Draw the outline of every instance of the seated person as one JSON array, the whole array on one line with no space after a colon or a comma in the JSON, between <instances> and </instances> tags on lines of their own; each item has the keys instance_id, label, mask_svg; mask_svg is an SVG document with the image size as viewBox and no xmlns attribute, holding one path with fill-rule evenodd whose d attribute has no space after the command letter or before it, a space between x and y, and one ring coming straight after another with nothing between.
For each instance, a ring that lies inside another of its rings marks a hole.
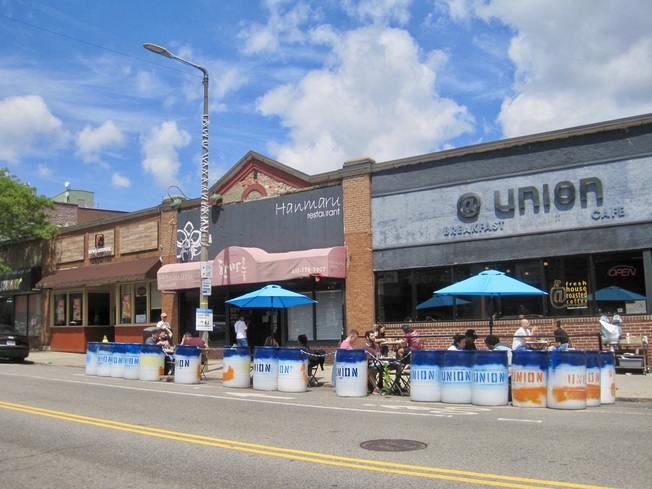
<instances>
[{"instance_id":1,"label":"seated person","mask_svg":"<svg viewBox=\"0 0 652 489\"><path fill-rule=\"evenodd\" d=\"M520 326L517 330L514 335L512 346L512 350L523 349L527 348L526 342L527 342L529 337L533 336L538 330L538 327L535 325L530 328L530 322L525 318L520 319Z\"/></svg>"},{"instance_id":2,"label":"seated person","mask_svg":"<svg viewBox=\"0 0 652 489\"><path fill-rule=\"evenodd\" d=\"M421 349L421 345L418 332L415 331L411 325L405 323L402 327L403 333L404 331L403 341L400 347L397 352L397 359L405 359L403 363L410 363L410 357L409 355L412 350L417 350Z\"/></svg>"},{"instance_id":3,"label":"seated person","mask_svg":"<svg viewBox=\"0 0 652 489\"><path fill-rule=\"evenodd\" d=\"M466 338L464 349L467 350L477 350L477 348L475 344L475 340L479 337L473 329L468 329L465 334L465 338Z\"/></svg>"},{"instance_id":4,"label":"seated person","mask_svg":"<svg viewBox=\"0 0 652 489\"><path fill-rule=\"evenodd\" d=\"M207 360L207 355L206 350L207 352L208 347L205 342L201 338L193 336L191 332L187 331L183 335L181 344L187 346L196 346L202 350L201 357L201 363L205 364Z\"/></svg>"},{"instance_id":5,"label":"seated person","mask_svg":"<svg viewBox=\"0 0 652 489\"><path fill-rule=\"evenodd\" d=\"M264 346L274 346L278 347L279 345L275 338L273 334L269 336L265 339Z\"/></svg>"},{"instance_id":6,"label":"seated person","mask_svg":"<svg viewBox=\"0 0 652 489\"><path fill-rule=\"evenodd\" d=\"M498 336L491 334L486 337L484 341L486 346L489 350L506 351L508 352L508 366L511 366L511 360L512 350L510 346L506 343L502 342Z\"/></svg>"},{"instance_id":7,"label":"seated person","mask_svg":"<svg viewBox=\"0 0 652 489\"><path fill-rule=\"evenodd\" d=\"M150 333L150 337L145 340L145 344L148 345L154 345L158 344L161 331L159 328L153 328Z\"/></svg>"},{"instance_id":8,"label":"seated person","mask_svg":"<svg viewBox=\"0 0 652 489\"><path fill-rule=\"evenodd\" d=\"M466 336L461 334L456 334L453 338L453 342L448 348L448 350L452 350L459 351L465 350L466 340Z\"/></svg>"},{"instance_id":9,"label":"seated person","mask_svg":"<svg viewBox=\"0 0 652 489\"><path fill-rule=\"evenodd\" d=\"M559 327L554 333L556 345L551 346L550 349L552 351L563 351L569 349L569 336L566 331Z\"/></svg>"},{"instance_id":10,"label":"seated person","mask_svg":"<svg viewBox=\"0 0 652 489\"><path fill-rule=\"evenodd\" d=\"M388 345L384 344L387 340L386 339L386 328L383 324L379 324L376 329L375 335L376 341L380 346L381 350L381 356L388 357L389 349Z\"/></svg>"},{"instance_id":11,"label":"seated person","mask_svg":"<svg viewBox=\"0 0 652 489\"><path fill-rule=\"evenodd\" d=\"M312 350L308 344L308 340L306 334L300 334L297 339L299 346L297 347L308 353L308 372L310 376L313 369L320 367L323 372L324 366L325 350Z\"/></svg>"},{"instance_id":12,"label":"seated person","mask_svg":"<svg viewBox=\"0 0 652 489\"><path fill-rule=\"evenodd\" d=\"M367 353L368 359L368 389L372 394L377 395L380 393L379 384L379 376L381 381L382 379L381 374L382 366L378 360L381 354L381 349L375 338L375 333L372 329L365 332L365 343L364 348Z\"/></svg>"}]
</instances>

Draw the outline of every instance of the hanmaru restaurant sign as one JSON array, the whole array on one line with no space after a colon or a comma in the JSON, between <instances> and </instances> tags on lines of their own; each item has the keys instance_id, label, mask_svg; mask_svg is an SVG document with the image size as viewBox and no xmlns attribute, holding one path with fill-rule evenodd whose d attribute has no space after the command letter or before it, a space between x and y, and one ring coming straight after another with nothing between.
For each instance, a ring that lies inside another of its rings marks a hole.
<instances>
[{"instance_id":1,"label":"hanmaru restaurant sign","mask_svg":"<svg viewBox=\"0 0 652 489\"><path fill-rule=\"evenodd\" d=\"M458 241L512 236L564 230L593 228L609 225L650 221L652 217L652 206L644 205L642 200L652 184L652 157L527 175L387 196L373 200L374 229L379 230L374 238L374 247L390 247L421 244L426 245Z\"/></svg>"}]
</instances>

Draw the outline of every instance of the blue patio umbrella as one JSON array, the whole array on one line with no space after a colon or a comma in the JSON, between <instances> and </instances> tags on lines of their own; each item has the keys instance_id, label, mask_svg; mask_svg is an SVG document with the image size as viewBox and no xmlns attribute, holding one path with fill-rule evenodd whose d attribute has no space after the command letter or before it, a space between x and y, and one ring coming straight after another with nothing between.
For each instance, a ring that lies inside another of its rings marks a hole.
<instances>
[{"instance_id":1,"label":"blue patio umbrella","mask_svg":"<svg viewBox=\"0 0 652 489\"><path fill-rule=\"evenodd\" d=\"M451 306L453 305L454 300L452 296L439 296L435 294L431 298L416 306L416 309L427 309ZM455 299L457 305L469 304L470 302L463 299Z\"/></svg>"},{"instance_id":2,"label":"blue patio umbrella","mask_svg":"<svg viewBox=\"0 0 652 489\"><path fill-rule=\"evenodd\" d=\"M476 275L441 289L434 292L437 295L460 296L486 296L490 297L503 296L534 295L546 295L548 293L511 277L502 272L495 270L486 270ZM491 335L493 327L493 317L490 315L489 325Z\"/></svg>"},{"instance_id":3,"label":"blue patio umbrella","mask_svg":"<svg viewBox=\"0 0 652 489\"><path fill-rule=\"evenodd\" d=\"M597 290L595 296L597 301L629 301L646 300L646 297L640 294L615 286L610 286ZM586 299L593 300L593 294L590 294Z\"/></svg>"},{"instance_id":4,"label":"blue patio umbrella","mask_svg":"<svg viewBox=\"0 0 652 489\"><path fill-rule=\"evenodd\" d=\"M226 303L242 308L258 308L281 309L307 304L317 303L318 302L304 295L287 290L278 285L267 285L260 289L226 301Z\"/></svg>"}]
</instances>

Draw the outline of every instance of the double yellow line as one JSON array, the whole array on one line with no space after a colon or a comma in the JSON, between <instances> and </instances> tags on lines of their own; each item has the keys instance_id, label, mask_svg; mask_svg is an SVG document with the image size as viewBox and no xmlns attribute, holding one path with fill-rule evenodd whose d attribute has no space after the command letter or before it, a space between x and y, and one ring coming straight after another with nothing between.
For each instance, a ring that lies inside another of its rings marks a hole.
<instances>
[{"instance_id":1,"label":"double yellow line","mask_svg":"<svg viewBox=\"0 0 652 489\"><path fill-rule=\"evenodd\" d=\"M427 467L339 456L236 441L136 425L103 419L90 417L0 401L0 408L72 422L121 431L183 442L219 448L326 465L429 479L439 479L480 485L520 489L545 489L562 488L585 489L609 489L601 486L542 480L447 469Z\"/></svg>"}]
</instances>

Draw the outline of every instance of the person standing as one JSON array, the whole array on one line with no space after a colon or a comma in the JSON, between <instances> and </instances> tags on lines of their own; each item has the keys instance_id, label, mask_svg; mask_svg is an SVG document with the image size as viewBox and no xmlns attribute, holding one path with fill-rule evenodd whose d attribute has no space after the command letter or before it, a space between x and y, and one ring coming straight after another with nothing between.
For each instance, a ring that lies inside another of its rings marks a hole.
<instances>
[{"instance_id":1,"label":"person standing","mask_svg":"<svg viewBox=\"0 0 652 489\"><path fill-rule=\"evenodd\" d=\"M351 329L348 336L340 343L339 348L342 349L353 349L354 345L358 338L359 334L357 330ZM336 381L336 361L335 358L333 363L332 378L332 385L335 385Z\"/></svg>"},{"instance_id":2,"label":"person standing","mask_svg":"<svg viewBox=\"0 0 652 489\"><path fill-rule=\"evenodd\" d=\"M156 327L166 332L170 340L172 339L172 332L170 327L170 323L168 321L168 317L167 313L163 312L162 312L160 316L161 320L157 323Z\"/></svg>"},{"instance_id":3,"label":"person standing","mask_svg":"<svg viewBox=\"0 0 652 489\"><path fill-rule=\"evenodd\" d=\"M244 320L244 316L240 315L238 320L234 325L236 336L236 341L238 346L248 347L247 332L248 327Z\"/></svg>"}]
</instances>

